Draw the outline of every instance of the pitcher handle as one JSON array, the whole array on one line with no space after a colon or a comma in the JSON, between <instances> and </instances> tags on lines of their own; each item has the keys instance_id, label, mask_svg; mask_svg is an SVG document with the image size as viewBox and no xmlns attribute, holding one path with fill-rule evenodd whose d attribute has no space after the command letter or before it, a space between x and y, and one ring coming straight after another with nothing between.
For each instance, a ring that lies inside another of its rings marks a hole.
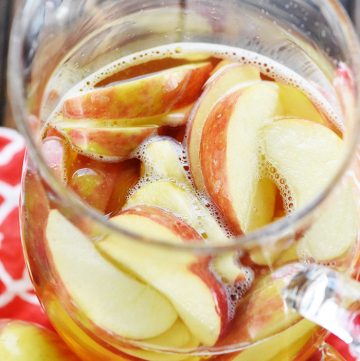
<instances>
[{"instance_id":1,"label":"pitcher handle","mask_svg":"<svg viewBox=\"0 0 360 361\"><path fill-rule=\"evenodd\" d=\"M350 346L350 351L358 361L360 361L360 284L344 274L329 268L317 265L295 264L286 266L282 269L283 271L288 267L298 270L286 281L282 293L287 306L293 308L302 316L326 329L340 338Z\"/></svg>"}]
</instances>

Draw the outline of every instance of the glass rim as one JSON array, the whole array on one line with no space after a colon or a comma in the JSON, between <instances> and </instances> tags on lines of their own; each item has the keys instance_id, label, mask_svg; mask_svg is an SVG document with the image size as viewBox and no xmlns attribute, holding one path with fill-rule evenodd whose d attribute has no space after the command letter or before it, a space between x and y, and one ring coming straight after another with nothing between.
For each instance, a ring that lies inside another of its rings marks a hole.
<instances>
[{"instance_id":1,"label":"glass rim","mask_svg":"<svg viewBox=\"0 0 360 361\"><path fill-rule=\"evenodd\" d=\"M77 195L57 179L48 167L25 120L29 115L26 110L26 104L24 94L23 68L21 60L21 51L27 28L32 18L31 13L31 7L23 7L18 9L14 18L10 39L8 62L8 71L7 78L9 87L10 103L17 127L24 137L31 160L35 161L36 167L46 182L55 193L61 203L74 209L81 214L102 226L119 235L128 237L135 241L165 248L187 251L207 252L219 251L219 252L235 250L247 247L265 246L270 240L277 239L289 234L293 234L297 224L301 222L305 222L315 214L318 209L332 194L346 173L355 157L358 143L360 139L360 121L356 121L344 158L341 165L327 186L313 200L303 207L275 222L269 224L255 231L220 242L198 244L190 243L176 244L150 237L146 237L124 229L118 226L81 200ZM352 70L356 84L356 95L355 100L354 119L360 119L360 94L359 90L360 84L360 47L356 34L346 13L337 0L319 0L319 7L325 6L333 10L337 15L346 40L347 48L351 49Z\"/></svg>"}]
</instances>

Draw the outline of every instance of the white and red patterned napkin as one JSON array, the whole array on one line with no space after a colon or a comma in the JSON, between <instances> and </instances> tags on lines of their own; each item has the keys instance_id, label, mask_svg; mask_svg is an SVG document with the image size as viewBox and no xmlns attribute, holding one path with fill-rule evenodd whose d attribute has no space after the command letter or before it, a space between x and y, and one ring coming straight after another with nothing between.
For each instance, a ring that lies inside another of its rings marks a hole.
<instances>
[{"instance_id":1,"label":"white and red patterned napkin","mask_svg":"<svg viewBox=\"0 0 360 361\"><path fill-rule=\"evenodd\" d=\"M38 323L51 328L49 321L42 310L33 290L25 265L20 240L19 217L18 208L20 189L20 181L25 150L25 146L23 138L15 131L7 128L0 128L0 319L4 318L17 319ZM346 345L336 338L331 336L328 341L339 350L346 360L353 360L347 351Z\"/></svg>"},{"instance_id":2,"label":"white and red patterned napkin","mask_svg":"<svg viewBox=\"0 0 360 361\"><path fill-rule=\"evenodd\" d=\"M46 317L41 308L33 290L24 262L20 239L18 206L19 202L20 186L20 181L25 150L25 144L23 138L14 130L0 127L0 318L11 318L36 322L45 325L49 325Z\"/></svg>"}]
</instances>

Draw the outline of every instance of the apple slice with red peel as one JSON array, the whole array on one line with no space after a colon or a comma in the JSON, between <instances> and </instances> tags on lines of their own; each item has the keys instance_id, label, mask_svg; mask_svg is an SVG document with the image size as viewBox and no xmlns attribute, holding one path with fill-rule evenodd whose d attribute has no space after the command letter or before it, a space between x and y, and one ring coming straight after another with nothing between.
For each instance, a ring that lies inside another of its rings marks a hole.
<instances>
[{"instance_id":1,"label":"apple slice with red peel","mask_svg":"<svg viewBox=\"0 0 360 361\"><path fill-rule=\"evenodd\" d=\"M215 219L205 205L197 198L192 189L179 183L167 180L161 180L148 183L144 183L142 186L131 193L123 209L141 205L155 206L169 211L182 218L199 233L203 237L214 242L227 242L226 234L224 230Z\"/></svg>"},{"instance_id":2,"label":"apple slice with red peel","mask_svg":"<svg viewBox=\"0 0 360 361\"><path fill-rule=\"evenodd\" d=\"M153 125L160 126L178 127L186 124L188 120L191 111L195 103L191 104L168 113L156 115L155 116L131 118L117 118L113 119L107 118L86 118L76 119L66 117L62 114L53 117L51 121L51 126L47 132L49 137L53 131L55 136L59 134L58 129L77 126L81 127L116 128L137 127Z\"/></svg>"},{"instance_id":3,"label":"apple slice with red peel","mask_svg":"<svg viewBox=\"0 0 360 361\"><path fill-rule=\"evenodd\" d=\"M67 183L69 176L69 167L75 157L68 144L66 144L65 140L57 136L52 136L45 138L42 142L41 147L41 151L47 165L54 173L57 178L63 182Z\"/></svg>"},{"instance_id":4,"label":"apple slice with red peel","mask_svg":"<svg viewBox=\"0 0 360 361\"><path fill-rule=\"evenodd\" d=\"M343 185L334 199L315 222L307 231L299 242L297 251L301 258L311 258L320 262L324 262L340 258L350 251L356 244L359 226L358 211L358 207L356 201L356 194L351 185Z\"/></svg>"},{"instance_id":5,"label":"apple slice with red peel","mask_svg":"<svg viewBox=\"0 0 360 361\"><path fill-rule=\"evenodd\" d=\"M278 273L269 274L257 279L249 292L239 301L229 332L218 342L217 346L223 346L239 344L253 344L253 343L275 335L285 330L296 323L301 320L301 316L294 311L288 309L283 299L282 290L291 276L297 272L296 267L290 268Z\"/></svg>"},{"instance_id":6,"label":"apple slice with red peel","mask_svg":"<svg viewBox=\"0 0 360 361\"><path fill-rule=\"evenodd\" d=\"M3 361L42 361L46 360L57 361L79 361L79 359L69 350L61 339L56 334L37 325L13 320L2 320L0 323L0 359Z\"/></svg>"},{"instance_id":7,"label":"apple slice with red peel","mask_svg":"<svg viewBox=\"0 0 360 361\"><path fill-rule=\"evenodd\" d=\"M236 91L223 98L214 106L206 120L202 134L200 149L201 169L207 192L224 217L232 232L237 235L252 231L254 226L259 227L265 225L271 221L274 210L276 190L269 182L259 182L262 176L260 169L261 162L260 153L259 131L266 124L271 122L273 117L281 114L281 106L279 102L279 88L274 82L259 82Z\"/></svg>"},{"instance_id":8,"label":"apple slice with red peel","mask_svg":"<svg viewBox=\"0 0 360 361\"><path fill-rule=\"evenodd\" d=\"M120 336L135 339L144 339L158 336L170 328L177 319L177 312L167 299L155 290L124 273L102 257L97 251L93 243L61 214L56 210L52 210L49 215L46 231L47 248L54 273L69 295L73 303L98 327Z\"/></svg>"},{"instance_id":9,"label":"apple slice with red peel","mask_svg":"<svg viewBox=\"0 0 360 361\"><path fill-rule=\"evenodd\" d=\"M82 122L68 121L64 122L54 123L54 127L63 134L73 148L79 153L95 159L100 159L104 161L114 162L128 159L133 151L148 137L157 133L158 126L153 125L134 127L120 127L116 126L112 127L111 123L103 122L91 122L93 121Z\"/></svg>"},{"instance_id":10,"label":"apple slice with red peel","mask_svg":"<svg viewBox=\"0 0 360 361\"><path fill-rule=\"evenodd\" d=\"M103 213L106 211L112 194L113 194L115 186L117 186L118 180L121 179L122 163L118 164L105 163L78 155L69 168L69 186L89 205Z\"/></svg>"},{"instance_id":11,"label":"apple slice with red peel","mask_svg":"<svg viewBox=\"0 0 360 361\"><path fill-rule=\"evenodd\" d=\"M279 175L279 188L284 187L284 183L288 187L290 199L283 199L289 208L298 209L304 207L318 195L329 183L343 160L345 149L345 143L333 131L322 125L307 120L295 119L283 119L266 126L262 131L263 151L266 159ZM317 261L326 261L338 258L351 248L356 239L358 220L356 198L350 185L343 185L315 222L300 241L299 247Z\"/></svg>"},{"instance_id":12,"label":"apple slice with red peel","mask_svg":"<svg viewBox=\"0 0 360 361\"><path fill-rule=\"evenodd\" d=\"M75 171L72 176L69 184L74 191L87 203L94 208L98 209L100 212L104 212L107 207L114 185L116 179L116 175L103 172L99 169L89 168L83 168Z\"/></svg>"},{"instance_id":13,"label":"apple slice with red peel","mask_svg":"<svg viewBox=\"0 0 360 361\"><path fill-rule=\"evenodd\" d=\"M189 120L188 138L187 143L189 160L192 174L196 188L200 191L205 191L203 176L201 172L200 161L200 147L202 134L205 123L213 107L219 100L223 96L230 91L233 87L250 82L261 80L259 70L253 66L235 63L223 65L219 68L208 81L203 94L195 105Z\"/></svg>"},{"instance_id":14,"label":"apple slice with red peel","mask_svg":"<svg viewBox=\"0 0 360 361\"><path fill-rule=\"evenodd\" d=\"M229 323L229 311L226 290L209 269L210 258L200 258L193 253L181 252L172 249L160 248L153 245L131 241L114 235L110 235L96 244L99 250L122 268L127 269L133 273L163 294L172 302L180 317L194 336L202 343L209 346L214 345ZM199 242L203 240L196 231L174 215L157 207L139 206L125 211L111 220L117 225L126 230L143 236L156 235L157 239L174 244L182 244L186 242Z\"/></svg>"},{"instance_id":15,"label":"apple slice with red peel","mask_svg":"<svg viewBox=\"0 0 360 361\"><path fill-rule=\"evenodd\" d=\"M201 93L204 84L208 78L213 66L209 62L198 63L183 65L155 73L142 77L119 82L108 86L94 89L85 93L78 94L65 100L63 106L63 112L66 117L73 118L95 118L102 119L131 118L146 117L170 112L172 110L184 107L195 101Z\"/></svg>"}]
</instances>

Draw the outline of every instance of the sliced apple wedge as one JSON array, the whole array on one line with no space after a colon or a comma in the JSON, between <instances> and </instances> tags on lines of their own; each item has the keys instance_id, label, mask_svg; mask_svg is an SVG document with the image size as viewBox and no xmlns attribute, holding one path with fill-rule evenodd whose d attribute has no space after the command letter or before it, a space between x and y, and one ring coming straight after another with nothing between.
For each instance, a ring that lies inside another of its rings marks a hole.
<instances>
[{"instance_id":1,"label":"sliced apple wedge","mask_svg":"<svg viewBox=\"0 0 360 361\"><path fill-rule=\"evenodd\" d=\"M225 346L231 344L250 344L278 334L301 320L301 316L294 311L288 309L283 299L282 292L286 281L292 275L296 273L296 269L288 269L279 275L275 273L266 275L256 280L253 286L246 296L241 299L236 310L236 313L231 325L229 332L219 341L218 346Z\"/></svg>"},{"instance_id":2,"label":"sliced apple wedge","mask_svg":"<svg viewBox=\"0 0 360 361\"><path fill-rule=\"evenodd\" d=\"M212 66L210 62L199 63L184 65L176 67L141 77L119 82L105 87L97 88L88 92L79 94L64 101L63 112L66 117L73 118L105 118L109 119L146 117L165 113L188 105L195 101L200 95L202 88L212 69Z\"/></svg>"},{"instance_id":3,"label":"sliced apple wedge","mask_svg":"<svg viewBox=\"0 0 360 361\"><path fill-rule=\"evenodd\" d=\"M229 310L226 290L209 269L209 259L197 257L194 253L179 252L175 250L161 248L146 244L127 240L111 235L96 244L99 250L122 268L127 269L159 291L171 301L179 315L196 339L206 346L214 345L229 323ZM117 225L126 230L137 233L142 236L156 235L157 239L177 244L185 242L200 242L201 238L194 229L187 225L179 218L157 207L139 206L125 211L111 220Z\"/></svg>"},{"instance_id":4,"label":"sliced apple wedge","mask_svg":"<svg viewBox=\"0 0 360 361\"><path fill-rule=\"evenodd\" d=\"M252 231L255 226L260 227L270 222L274 212L276 189L269 181L260 182L262 175L260 171L259 130L266 124L271 122L273 117L281 114L281 106L279 102L279 88L274 82L262 82L245 87L230 94L223 98L214 106L207 119L203 129L200 148L201 170L203 175L206 189L212 200L221 212L234 234L238 235L242 233Z\"/></svg>"},{"instance_id":5,"label":"sliced apple wedge","mask_svg":"<svg viewBox=\"0 0 360 361\"><path fill-rule=\"evenodd\" d=\"M314 224L305 234L299 243L297 251L301 257L310 257L318 261L325 261L334 260L343 256L355 245L357 238L359 222L358 215L358 207L356 201L356 194L350 185L342 187L331 203L323 212Z\"/></svg>"},{"instance_id":6,"label":"sliced apple wedge","mask_svg":"<svg viewBox=\"0 0 360 361\"><path fill-rule=\"evenodd\" d=\"M50 361L80 361L66 346L60 337L54 333L46 329L35 324L31 324L19 321L2 320L0 323L0 359L3 361L42 361L46 360Z\"/></svg>"},{"instance_id":7,"label":"sliced apple wedge","mask_svg":"<svg viewBox=\"0 0 360 361\"><path fill-rule=\"evenodd\" d=\"M105 212L108 203L113 190L116 179L116 174L103 171L94 167L89 167L78 169L73 173L69 183L70 187L88 204L101 212Z\"/></svg>"},{"instance_id":8,"label":"sliced apple wedge","mask_svg":"<svg viewBox=\"0 0 360 361\"><path fill-rule=\"evenodd\" d=\"M283 111L283 116L288 116L299 119L307 119L327 126L328 122L324 116L320 112L313 103L304 92L294 86L278 83L279 89L280 98L282 103Z\"/></svg>"},{"instance_id":9,"label":"sliced apple wedge","mask_svg":"<svg viewBox=\"0 0 360 361\"><path fill-rule=\"evenodd\" d=\"M152 135L156 134L158 127L153 125L134 127L112 127L107 124L103 126L99 126L99 122L68 122L54 123L55 128L62 133L64 137L68 140L71 146L78 152L92 158L110 161L119 161L128 159L133 151L147 138Z\"/></svg>"},{"instance_id":10,"label":"sliced apple wedge","mask_svg":"<svg viewBox=\"0 0 360 361\"><path fill-rule=\"evenodd\" d=\"M276 121L265 127L262 132L264 153L267 160L279 175L279 186L283 188L285 183L290 192L289 199L283 199L289 208L297 209L305 206L311 201L327 186L337 170L344 156L345 145L341 139L331 130L322 125L307 120L291 119L285 119ZM355 243L357 231L357 213L356 198L350 185L343 185L333 199L327 206L302 239L299 246L309 256L318 261L328 261L342 256Z\"/></svg>"},{"instance_id":11,"label":"sliced apple wedge","mask_svg":"<svg viewBox=\"0 0 360 361\"><path fill-rule=\"evenodd\" d=\"M192 174L196 188L200 191L205 191L203 177L200 166L200 147L203 128L212 108L219 100L222 97L234 87L251 82L261 80L259 70L252 66L235 63L219 66L218 70L208 81L203 94L195 105L189 120L188 138L187 142L189 159Z\"/></svg>"},{"instance_id":12,"label":"sliced apple wedge","mask_svg":"<svg viewBox=\"0 0 360 361\"><path fill-rule=\"evenodd\" d=\"M69 167L71 164L74 157L69 146L65 141L65 140L57 136L51 136L46 138L42 142L41 151L49 168L54 172L55 176L63 182L67 183L69 175L68 172Z\"/></svg>"},{"instance_id":13,"label":"sliced apple wedge","mask_svg":"<svg viewBox=\"0 0 360 361\"><path fill-rule=\"evenodd\" d=\"M141 147L140 158L143 163L143 169L142 173L144 177L158 177L162 179L168 179L185 184L190 185L190 183L181 161L181 157L183 156L183 150L182 145L169 137L153 137Z\"/></svg>"},{"instance_id":14,"label":"sliced apple wedge","mask_svg":"<svg viewBox=\"0 0 360 361\"><path fill-rule=\"evenodd\" d=\"M163 334L154 338L145 340L144 343L153 347L166 349L187 350L196 348L199 344L199 343L190 332L181 320L178 319L172 327L172 328L167 331ZM132 356L137 357L143 360L154 361L180 361L188 358L187 354L174 354L157 352L127 347L129 348L120 348L123 352Z\"/></svg>"},{"instance_id":15,"label":"sliced apple wedge","mask_svg":"<svg viewBox=\"0 0 360 361\"><path fill-rule=\"evenodd\" d=\"M182 218L198 232L203 237L210 240L221 242L226 241L226 234L224 230L218 223L207 208L201 203L192 190L187 187L171 181L165 180L160 180L146 183L130 195L123 209L125 209L140 205L156 206L169 211Z\"/></svg>"},{"instance_id":16,"label":"sliced apple wedge","mask_svg":"<svg viewBox=\"0 0 360 361\"><path fill-rule=\"evenodd\" d=\"M163 333L173 325L177 318L177 314L170 302L155 290L148 286L130 277L101 257L90 240L56 210L52 210L49 215L46 231L47 245L48 250L55 274L66 290L74 303L96 326L118 335L134 339L144 339L157 336Z\"/></svg>"}]
</instances>

